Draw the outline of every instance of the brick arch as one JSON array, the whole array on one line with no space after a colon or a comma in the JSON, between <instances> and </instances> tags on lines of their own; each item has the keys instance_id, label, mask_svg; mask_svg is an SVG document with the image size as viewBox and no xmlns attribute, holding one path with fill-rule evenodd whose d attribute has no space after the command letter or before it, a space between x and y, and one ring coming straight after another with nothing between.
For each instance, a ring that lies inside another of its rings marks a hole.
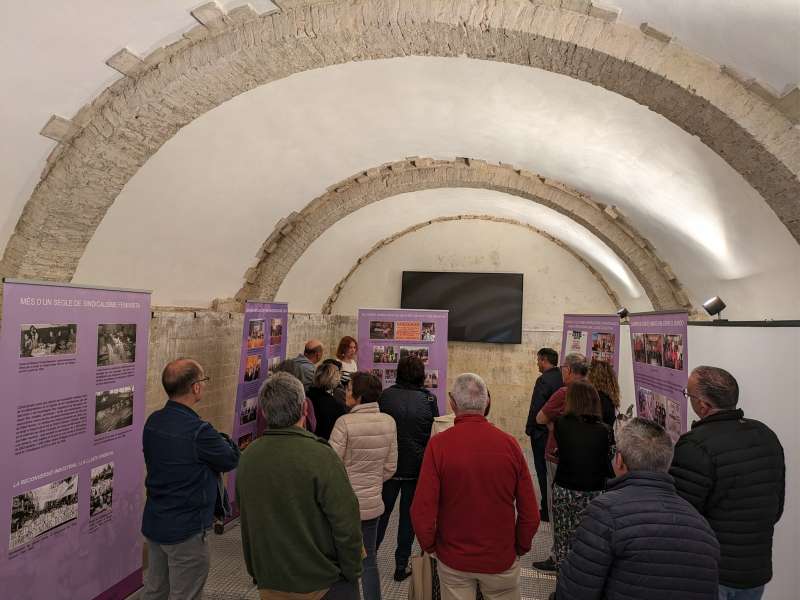
<instances>
[{"instance_id":1,"label":"brick arch","mask_svg":"<svg viewBox=\"0 0 800 600\"><path fill-rule=\"evenodd\" d=\"M382 249L405 236L435 224L458 221L483 221L507 224L519 227L527 230L546 239L562 248L575 258L585 268L591 273L605 291L613 306L618 307L622 306L617 295L600 272L599 272L578 253L569 246L549 233L524 222L515 219L498 217L490 215L470 214L463 214L434 218L406 228L374 244L370 250L358 258L348 272L333 288L330 294L320 309L320 314L331 314L333 306L342 290L350 279L365 261Z\"/></svg>"},{"instance_id":2,"label":"brick arch","mask_svg":"<svg viewBox=\"0 0 800 600\"><path fill-rule=\"evenodd\" d=\"M471 188L493 190L519 197L546 206L572 219L606 244L630 270L644 290L655 310L678 308L691 309L690 301L669 266L657 256L652 245L635 230L614 207L605 206L559 183L536 174L507 165L495 165L475 159L436 160L429 158L411 158L363 171L329 188L326 193L313 200L304 208L279 221L258 252L257 263L244 274L245 283L236 295L235 301L241 305L248 298L273 299L284 279L292 267L313 242L327 229L346 216L374 202L397 197L403 193L442 188Z\"/></svg>"},{"instance_id":3,"label":"brick arch","mask_svg":"<svg viewBox=\"0 0 800 600\"><path fill-rule=\"evenodd\" d=\"M315 0L279 0L285 9L258 16L246 7L225 14L214 4L201 7L193 13L201 24L175 43L157 50L143 60L123 50L107 62L125 75L69 120L55 119L43 132L61 141L49 157L41 179L25 207L0 263L0 275L69 282L91 237L118 194L149 157L184 126L211 109L250 89L304 71L348 62L415 55L447 57L465 56L540 68L598 85L645 105L703 141L746 179L765 199L796 239L800 240L800 132L774 104L728 72L645 28L642 32L617 23L587 3L587 14L565 9L547 0L352 0L346 3Z\"/></svg>"}]
</instances>

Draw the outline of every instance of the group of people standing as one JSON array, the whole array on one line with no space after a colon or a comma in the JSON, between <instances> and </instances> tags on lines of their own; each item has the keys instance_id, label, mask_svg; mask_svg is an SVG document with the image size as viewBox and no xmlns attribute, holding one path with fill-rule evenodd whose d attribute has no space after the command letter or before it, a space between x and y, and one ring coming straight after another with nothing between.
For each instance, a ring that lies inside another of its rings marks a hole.
<instances>
[{"instance_id":1,"label":"group of people standing","mask_svg":"<svg viewBox=\"0 0 800 600\"><path fill-rule=\"evenodd\" d=\"M531 439L535 467L540 484L542 519L552 521L553 543L548 559L532 564L536 569L558 572L556 599L631 598L706 598L758 600L772 577L772 535L783 510L785 491L785 466L783 450L775 434L764 424L746 417L738 407L739 387L734 377L723 369L703 365L692 372L684 394L699 418L674 446L663 426L650 420L617 415L620 390L611 366L601 361L589 365L581 354L568 354L559 367L557 353L545 347L538 352L539 377L534 387L526 430Z\"/></svg>"},{"instance_id":2,"label":"group of people standing","mask_svg":"<svg viewBox=\"0 0 800 600\"><path fill-rule=\"evenodd\" d=\"M549 557L533 566L557 573L557 600L644 598L650 600L759 598L771 576L771 534L783 511L785 467L781 445L766 425L743 417L735 379L723 369L701 366L692 373L686 395L699 419L675 447L664 428L647 419L619 419L620 392L613 369L603 361L588 365L583 355L569 354L559 363L557 352L544 347L536 354L539 372L525 429L532 441L535 469L541 492L537 501L530 470L517 440L487 421L491 398L482 377L468 372L455 377L448 397L452 415L440 417L436 398L424 386L424 363L413 355L399 360L396 384L384 390L379 379L355 366L356 341L350 337L340 343L335 359L322 360L325 351L319 340L309 340L300 356L284 363L262 384L257 401L267 429L241 456L233 441L199 418L193 408L202 398L208 378L198 363L184 358L166 365L162 379L169 401L148 418L143 435L148 493L142 528L151 552L143 600L199 597L208 572L207 536L221 492L220 474L237 467L236 492L245 562L263 600L357 600L378 600L381 595L376 553L385 537L389 518L400 499L394 580L406 579L415 535L423 551L433 557L443 600L473 600L479 590L485 599L519 600L520 557L529 552L541 520L552 522L553 542Z\"/></svg>"}]
</instances>

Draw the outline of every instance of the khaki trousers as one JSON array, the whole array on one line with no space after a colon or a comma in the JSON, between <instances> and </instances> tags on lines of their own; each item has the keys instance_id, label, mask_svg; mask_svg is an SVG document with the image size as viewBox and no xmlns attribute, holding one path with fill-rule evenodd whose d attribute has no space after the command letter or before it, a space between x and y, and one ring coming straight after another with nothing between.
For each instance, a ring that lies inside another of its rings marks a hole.
<instances>
[{"instance_id":1,"label":"khaki trousers","mask_svg":"<svg viewBox=\"0 0 800 600\"><path fill-rule=\"evenodd\" d=\"M516 559L511 568L504 572L496 574L470 573L452 569L439 560L437 562L437 567L440 583L442 600L475 600L476 596L477 585L480 584L481 592L486 600L521 600L519 581L519 559Z\"/></svg>"}]
</instances>

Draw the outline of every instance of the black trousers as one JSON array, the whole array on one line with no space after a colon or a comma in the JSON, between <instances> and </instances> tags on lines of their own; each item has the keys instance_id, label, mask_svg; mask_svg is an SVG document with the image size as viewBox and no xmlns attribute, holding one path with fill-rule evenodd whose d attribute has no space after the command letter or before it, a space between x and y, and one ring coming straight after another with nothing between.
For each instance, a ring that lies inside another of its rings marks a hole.
<instances>
[{"instance_id":1,"label":"black trousers","mask_svg":"<svg viewBox=\"0 0 800 600\"><path fill-rule=\"evenodd\" d=\"M541 435L535 436L531 436L531 443L535 469L540 491L540 515L547 515L548 511L547 495L548 491L547 486L547 474L545 456L545 450L548 437L547 434Z\"/></svg>"},{"instance_id":2,"label":"black trousers","mask_svg":"<svg viewBox=\"0 0 800 600\"><path fill-rule=\"evenodd\" d=\"M397 539L397 547L395 553L395 563L397 568L405 568L409 562L411 551L415 536L410 516L410 510L417 483L416 479L403 480L391 479L383 483L382 496L385 510L379 521L376 544L376 552L383 541L390 517L395 505L398 495L400 495L399 520Z\"/></svg>"}]
</instances>

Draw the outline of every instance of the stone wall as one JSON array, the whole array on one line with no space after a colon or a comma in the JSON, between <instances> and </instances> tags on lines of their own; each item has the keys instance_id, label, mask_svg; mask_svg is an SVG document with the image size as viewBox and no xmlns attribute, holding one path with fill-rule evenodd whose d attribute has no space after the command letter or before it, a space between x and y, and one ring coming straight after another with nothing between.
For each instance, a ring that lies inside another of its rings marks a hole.
<instances>
[{"instance_id":1,"label":"stone wall","mask_svg":"<svg viewBox=\"0 0 800 600\"><path fill-rule=\"evenodd\" d=\"M243 314L211 311L183 311L155 309L151 320L146 411L148 415L163 405L165 398L160 379L162 369L168 361L180 356L195 358L201 363L210 379L204 400L197 408L198 413L221 431L230 432L233 422L243 321ZM542 346L560 347L560 328L555 328L523 332L523 343L519 345L484 344L453 342L449 344L448 388L452 383L453 377L467 371L478 373L485 379L492 395L491 421L524 442L524 428L532 386L536 376L535 351ZM300 352L306 339L317 337L324 343L328 353L333 353L341 336L357 334L357 319L351 316L308 314L289 314L287 356L294 356Z\"/></svg>"}]
</instances>

